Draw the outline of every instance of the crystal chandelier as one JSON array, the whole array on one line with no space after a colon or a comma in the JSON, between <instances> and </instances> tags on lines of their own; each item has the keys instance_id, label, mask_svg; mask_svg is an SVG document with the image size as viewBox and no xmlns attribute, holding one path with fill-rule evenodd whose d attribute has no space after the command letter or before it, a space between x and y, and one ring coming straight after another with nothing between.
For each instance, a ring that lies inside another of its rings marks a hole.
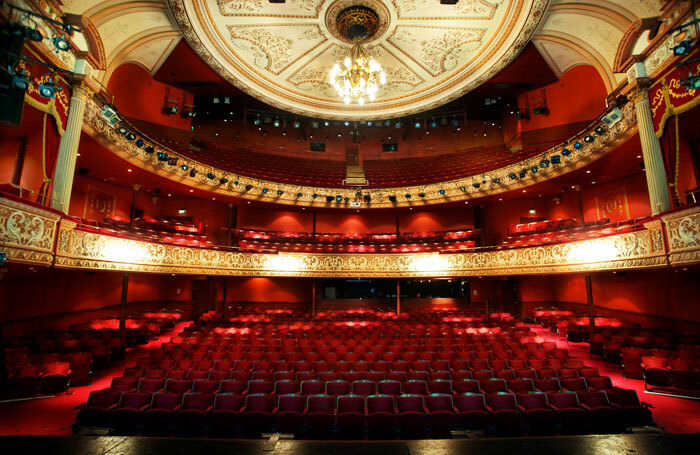
<instances>
[{"instance_id":1,"label":"crystal chandelier","mask_svg":"<svg viewBox=\"0 0 700 455\"><path fill-rule=\"evenodd\" d=\"M350 104L351 100L356 99L359 105L363 105L366 99L373 101L375 98L379 88L386 83L386 74L382 69L380 64L370 57L367 54L362 47L362 38L357 37L354 41L350 54L344 60L342 64L336 63L330 72L330 83L334 88L346 104Z\"/></svg>"}]
</instances>

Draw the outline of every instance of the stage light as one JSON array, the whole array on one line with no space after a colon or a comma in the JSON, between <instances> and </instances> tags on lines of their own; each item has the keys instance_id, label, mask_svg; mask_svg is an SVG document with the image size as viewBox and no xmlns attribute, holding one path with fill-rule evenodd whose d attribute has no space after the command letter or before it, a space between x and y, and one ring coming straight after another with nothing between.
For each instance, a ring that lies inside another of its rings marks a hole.
<instances>
[{"instance_id":1,"label":"stage light","mask_svg":"<svg viewBox=\"0 0 700 455\"><path fill-rule=\"evenodd\" d=\"M298 121L294 121L293 123L293 127L296 128L300 128L300 122Z\"/></svg>"},{"instance_id":2,"label":"stage light","mask_svg":"<svg viewBox=\"0 0 700 455\"><path fill-rule=\"evenodd\" d=\"M414 125L416 129L417 129L421 128L422 124L421 126L421 122L418 121L414 123L416 124Z\"/></svg>"},{"instance_id":3,"label":"stage light","mask_svg":"<svg viewBox=\"0 0 700 455\"><path fill-rule=\"evenodd\" d=\"M605 128L603 126L599 126L595 128L595 132L597 135L601 135L605 134Z\"/></svg>"},{"instance_id":4,"label":"stage light","mask_svg":"<svg viewBox=\"0 0 700 455\"><path fill-rule=\"evenodd\" d=\"M531 169L532 173L537 173L539 168L537 166L533 166Z\"/></svg>"},{"instance_id":5,"label":"stage light","mask_svg":"<svg viewBox=\"0 0 700 455\"><path fill-rule=\"evenodd\" d=\"M521 170L520 175L519 173L520 178L525 178L527 174L527 170L526 169L522 169L524 170Z\"/></svg>"},{"instance_id":6,"label":"stage light","mask_svg":"<svg viewBox=\"0 0 700 455\"><path fill-rule=\"evenodd\" d=\"M563 156L567 156L570 155L571 151L568 149L563 149L561 153Z\"/></svg>"},{"instance_id":7,"label":"stage light","mask_svg":"<svg viewBox=\"0 0 700 455\"><path fill-rule=\"evenodd\" d=\"M183 164L182 163L181 168L183 171L187 171L189 170L189 166L187 164Z\"/></svg>"},{"instance_id":8,"label":"stage light","mask_svg":"<svg viewBox=\"0 0 700 455\"><path fill-rule=\"evenodd\" d=\"M690 72L688 78L680 80L681 85L685 87L687 91L688 90L696 90L700 89L700 75L696 75L694 76Z\"/></svg>"},{"instance_id":9,"label":"stage light","mask_svg":"<svg viewBox=\"0 0 700 455\"><path fill-rule=\"evenodd\" d=\"M257 119L254 119L253 124L257 126L261 124L261 120L259 118L255 118Z\"/></svg>"},{"instance_id":10,"label":"stage light","mask_svg":"<svg viewBox=\"0 0 700 455\"><path fill-rule=\"evenodd\" d=\"M466 188L465 186L461 186L460 189L462 192L466 192Z\"/></svg>"},{"instance_id":11,"label":"stage light","mask_svg":"<svg viewBox=\"0 0 700 455\"><path fill-rule=\"evenodd\" d=\"M174 105L172 106L170 106L167 111L171 114L177 114L179 110L178 106Z\"/></svg>"},{"instance_id":12,"label":"stage light","mask_svg":"<svg viewBox=\"0 0 700 455\"><path fill-rule=\"evenodd\" d=\"M121 126L123 127L118 128L117 131L118 133L122 135L126 135L128 131L125 127Z\"/></svg>"},{"instance_id":13,"label":"stage light","mask_svg":"<svg viewBox=\"0 0 700 455\"><path fill-rule=\"evenodd\" d=\"M550 161L546 159L542 159L539 164L542 169L547 168L549 167Z\"/></svg>"},{"instance_id":14,"label":"stage light","mask_svg":"<svg viewBox=\"0 0 700 455\"><path fill-rule=\"evenodd\" d=\"M137 139L135 143L138 148L143 147L144 143L143 139L139 138L140 139Z\"/></svg>"},{"instance_id":15,"label":"stage light","mask_svg":"<svg viewBox=\"0 0 700 455\"><path fill-rule=\"evenodd\" d=\"M151 154L155 152L155 148L154 147L149 145L150 146L146 146L144 150L145 150L146 153Z\"/></svg>"},{"instance_id":16,"label":"stage light","mask_svg":"<svg viewBox=\"0 0 700 455\"><path fill-rule=\"evenodd\" d=\"M167 161L169 156L168 155L167 153L163 152L158 152L157 157L158 161Z\"/></svg>"},{"instance_id":17,"label":"stage light","mask_svg":"<svg viewBox=\"0 0 700 455\"><path fill-rule=\"evenodd\" d=\"M343 198L341 195L337 195L335 199L336 199L337 202L341 202Z\"/></svg>"},{"instance_id":18,"label":"stage light","mask_svg":"<svg viewBox=\"0 0 700 455\"><path fill-rule=\"evenodd\" d=\"M453 126L458 127L460 124L459 120L457 118L453 118L451 121L451 123Z\"/></svg>"},{"instance_id":19,"label":"stage light","mask_svg":"<svg viewBox=\"0 0 700 455\"><path fill-rule=\"evenodd\" d=\"M230 97L226 96L228 97L224 97L224 104L230 104Z\"/></svg>"},{"instance_id":20,"label":"stage light","mask_svg":"<svg viewBox=\"0 0 700 455\"><path fill-rule=\"evenodd\" d=\"M14 73L12 83L12 87L17 90L23 91L27 90L31 83L23 68L22 72Z\"/></svg>"},{"instance_id":21,"label":"stage light","mask_svg":"<svg viewBox=\"0 0 700 455\"><path fill-rule=\"evenodd\" d=\"M363 198L364 202L369 203L371 202L371 195L367 194L363 196Z\"/></svg>"},{"instance_id":22,"label":"stage light","mask_svg":"<svg viewBox=\"0 0 700 455\"><path fill-rule=\"evenodd\" d=\"M44 83L38 85L38 91L40 96L46 98L51 98L49 99L55 98L55 92L64 90L62 88L57 86L50 75L49 75Z\"/></svg>"},{"instance_id":23,"label":"stage light","mask_svg":"<svg viewBox=\"0 0 700 455\"><path fill-rule=\"evenodd\" d=\"M212 173L210 172L205 176L209 179L212 179L212 181L215 177L216 176Z\"/></svg>"},{"instance_id":24,"label":"stage light","mask_svg":"<svg viewBox=\"0 0 700 455\"><path fill-rule=\"evenodd\" d=\"M528 212L530 215L534 215L536 214L536 210L531 208L531 209L528 210Z\"/></svg>"},{"instance_id":25,"label":"stage light","mask_svg":"<svg viewBox=\"0 0 700 455\"><path fill-rule=\"evenodd\" d=\"M445 190L444 189L440 189L439 192L439 194L443 195L445 194Z\"/></svg>"},{"instance_id":26,"label":"stage light","mask_svg":"<svg viewBox=\"0 0 700 455\"><path fill-rule=\"evenodd\" d=\"M263 188L262 191L263 194L267 194L269 190L267 188Z\"/></svg>"},{"instance_id":27,"label":"stage light","mask_svg":"<svg viewBox=\"0 0 700 455\"><path fill-rule=\"evenodd\" d=\"M168 160L168 164L172 166L173 166L177 165L178 159L177 157L170 157Z\"/></svg>"},{"instance_id":28,"label":"stage light","mask_svg":"<svg viewBox=\"0 0 700 455\"><path fill-rule=\"evenodd\" d=\"M683 56L688 55L690 49L694 43L690 39L686 39L673 46L673 51L675 56Z\"/></svg>"},{"instance_id":29,"label":"stage light","mask_svg":"<svg viewBox=\"0 0 700 455\"><path fill-rule=\"evenodd\" d=\"M277 194L278 196L282 196L284 192L281 190L277 190Z\"/></svg>"},{"instance_id":30,"label":"stage light","mask_svg":"<svg viewBox=\"0 0 700 455\"><path fill-rule=\"evenodd\" d=\"M329 126L329 121L325 120L323 123L325 127Z\"/></svg>"},{"instance_id":31,"label":"stage light","mask_svg":"<svg viewBox=\"0 0 700 455\"><path fill-rule=\"evenodd\" d=\"M344 200L347 204L350 200L350 198L346 196L344 199Z\"/></svg>"},{"instance_id":32,"label":"stage light","mask_svg":"<svg viewBox=\"0 0 700 455\"><path fill-rule=\"evenodd\" d=\"M326 196L326 201L330 203L331 202L335 199L334 198L333 196Z\"/></svg>"},{"instance_id":33,"label":"stage light","mask_svg":"<svg viewBox=\"0 0 700 455\"><path fill-rule=\"evenodd\" d=\"M481 184L479 183L473 183L472 185L473 187L478 189L479 187L480 189Z\"/></svg>"},{"instance_id":34,"label":"stage light","mask_svg":"<svg viewBox=\"0 0 700 455\"><path fill-rule=\"evenodd\" d=\"M407 193L406 195L405 193L405 198L408 199L412 198L411 197L411 194Z\"/></svg>"},{"instance_id":35,"label":"stage light","mask_svg":"<svg viewBox=\"0 0 700 455\"><path fill-rule=\"evenodd\" d=\"M590 143L594 142L595 139L594 136L590 135L586 135L588 136L585 136L584 140L586 143Z\"/></svg>"},{"instance_id":36,"label":"stage light","mask_svg":"<svg viewBox=\"0 0 700 455\"><path fill-rule=\"evenodd\" d=\"M315 199L318 197L318 194L314 193L313 195L312 193L312 198Z\"/></svg>"},{"instance_id":37,"label":"stage light","mask_svg":"<svg viewBox=\"0 0 700 455\"><path fill-rule=\"evenodd\" d=\"M574 148L579 149L583 148L582 147L582 143L578 141L574 143Z\"/></svg>"},{"instance_id":38,"label":"stage light","mask_svg":"<svg viewBox=\"0 0 700 455\"><path fill-rule=\"evenodd\" d=\"M372 121L368 121L367 124L367 125L371 127L372 125Z\"/></svg>"},{"instance_id":39,"label":"stage light","mask_svg":"<svg viewBox=\"0 0 700 455\"><path fill-rule=\"evenodd\" d=\"M402 122L398 121L399 122L396 122L394 126L395 126L396 129L400 129L402 126Z\"/></svg>"},{"instance_id":40,"label":"stage light","mask_svg":"<svg viewBox=\"0 0 700 455\"><path fill-rule=\"evenodd\" d=\"M298 194L297 192L297 197L299 198L303 197L303 193L299 192Z\"/></svg>"},{"instance_id":41,"label":"stage light","mask_svg":"<svg viewBox=\"0 0 700 455\"><path fill-rule=\"evenodd\" d=\"M63 36L57 36L52 39L52 41L57 51L67 51L71 48L69 41Z\"/></svg>"},{"instance_id":42,"label":"stage light","mask_svg":"<svg viewBox=\"0 0 700 455\"><path fill-rule=\"evenodd\" d=\"M125 136L127 140L132 141L136 139L136 138L135 134L130 132Z\"/></svg>"},{"instance_id":43,"label":"stage light","mask_svg":"<svg viewBox=\"0 0 700 455\"><path fill-rule=\"evenodd\" d=\"M395 195L392 195L388 196L389 201L393 203L394 203L398 200L397 199Z\"/></svg>"},{"instance_id":44,"label":"stage light","mask_svg":"<svg viewBox=\"0 0 700 455\"><path fill-rule=\"evenodd\" d=\"M273 123L274 128L275 127L279 127L280 126L280 122L279 119L276 118Z\"/></svg>"},{"instance_id":45,"label":"stage light","mask_svg":"<svg viewBox=\"0 0 700 455\"><path fill-rule=\"evenodd\" d=\"M496 184L500 184L501 180L500 182L500 178L494 178L496 179L492 179L492 182Z\"/></svg>"},{"instance_id":46,"label":"stage light","mask_svg":"<svg viewBox=\"0 0 700 455\"><path fill-rule=\"evenodd\" d=\"M554 165L561 164L561 157L558 155L553 155L549 158L551 159L551 164Z\"/></svg>"},{"instance_id":47,"label":"stage light","mask_svg":"<svg viewBox=\"0 0 700 455\"><path fill-rule=\"evenodd\" d=\"M437 121L433 120L432 120L430 124L430 127L433 128L437 128L438 124Z\"/></svg>"},{"instance_id":48,"label":"stage light","mask_svg":"<svg viewBox=\"0 0 700 455\"><path fill-rule=\"evenodd\" d=\"M219 183L222 185L226 184L228 181L228 179L224 177L222 177L221 179L220 177Z\"/></svg>"},{"instance_id":49,"label":"stage light","mask_svg":"<svg viewBox=\"0 0 700 455\"><path fill-rule=\"evenodd\" d=\"M249 184L245 186L245 190L248 191L250 191L253 187L254 186Z\"/></svg>"},{"instance_id":50,"label":"stage light","mask_svg":"<svg viewBox=\"0 0 700 455\"><path fill-rule=\"evenodd\" d=\"M214 97L213 100L213 104L219 104L220 100L218 97Z\"/></svg>"},{"instance_id":51,"label":"stage light","mask_svg":"<svg viewBox=\"0 0 700 455\"><path fill-rule=\"evenodd\" d=\"M195 177L195 176L197 172L197 170L193 168L192 168L189 173L190 178L191 177Z\"/></svg>"},{"instance_id":52,"label":"stage light","mask_svg":"<svg viewBox=\"0 0 700 455\"><path fill-rule=\"evenodd\" d=\"M510 175L509 173L509 177L512 181L513 180L517 179L517 175L515 173L511 173Z\"/></svg>"}]
</instances>

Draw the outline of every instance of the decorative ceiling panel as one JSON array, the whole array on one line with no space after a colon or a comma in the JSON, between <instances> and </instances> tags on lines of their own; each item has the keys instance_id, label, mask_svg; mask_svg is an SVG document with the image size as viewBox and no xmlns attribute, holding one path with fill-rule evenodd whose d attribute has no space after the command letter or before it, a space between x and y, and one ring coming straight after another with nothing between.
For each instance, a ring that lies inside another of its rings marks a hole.
<instances>
[{"instance_id":1,"label":"decorative ceiling panel","mask_svg":"<svg viewBox=\"0 0 700 455\"><path fill-rule=\"evenodd\" d=\"M270 3L266 0L168 0L174 18L193 49L219 74L246 92L274 106L305 115L353 120L389 118L430 109L454 99L479 85L512 61L527 43L548 5L548 0L462 0L456 5L441 5L435 0L288 0L282 4ZM366 40L366 49L386 70L388 82L380 90L375 101L362 105L345 105L329 84L328 75L331 68L349 52L351 45L335 28L336 17L345 8L358 5L372 9L378 17L377 32Z\"/></svg>"}]
</instances>

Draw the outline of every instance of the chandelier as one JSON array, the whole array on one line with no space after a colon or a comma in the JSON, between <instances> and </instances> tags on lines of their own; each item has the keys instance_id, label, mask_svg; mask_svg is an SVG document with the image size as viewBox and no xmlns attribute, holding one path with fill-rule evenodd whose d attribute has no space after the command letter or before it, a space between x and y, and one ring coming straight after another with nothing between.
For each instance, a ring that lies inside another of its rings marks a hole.
<instances>
[{"instance_id":1,"label":"chandelier","mask_svg":"<svg viewBox=\"0 0 700 455\"><path fill-rule=\"evenodd\" d=\"M379 63L368 55L362 46L362 41L374 35L377 29L379 17L375 11L363 6L354 6L341 11L337 18L337 26L341 36L353 43L350 54L344 58L343 63L336 63L331 70L329 76L329 82L347 105L355 99L360 106L368 99L373 102L380 87L386 83L386 75Z\"/></svg>"}]
</instances>

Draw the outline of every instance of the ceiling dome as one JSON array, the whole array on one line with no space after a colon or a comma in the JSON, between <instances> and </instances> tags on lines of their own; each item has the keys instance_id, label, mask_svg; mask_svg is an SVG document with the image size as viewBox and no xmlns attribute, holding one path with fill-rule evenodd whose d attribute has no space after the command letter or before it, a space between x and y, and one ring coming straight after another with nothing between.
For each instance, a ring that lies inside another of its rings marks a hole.
<instances>
[{"instance_id":1,"label":"ceiling dome","mask_svg":"<svg viewBox=\"0 0 700 455\"><path fill-rule=\"evenodd\" d=\"M169 0L169 5L180 28L193 49L217 72L244 91L273 106L304 115L330 119L364 120L398 117L431 109L455 99L489 79L511 62L528 42L548 4L548 0L463 0L454 5L442 5L433 0L288 0L284 3L272 3L262 0L220 0L213 2L202 0ZM375 101L359 105L345 105L328 81L330 69L347 54L355 36L363 36L367 51L384 67L388 82L378 93Z\"/></svg>"}]
</instances>

